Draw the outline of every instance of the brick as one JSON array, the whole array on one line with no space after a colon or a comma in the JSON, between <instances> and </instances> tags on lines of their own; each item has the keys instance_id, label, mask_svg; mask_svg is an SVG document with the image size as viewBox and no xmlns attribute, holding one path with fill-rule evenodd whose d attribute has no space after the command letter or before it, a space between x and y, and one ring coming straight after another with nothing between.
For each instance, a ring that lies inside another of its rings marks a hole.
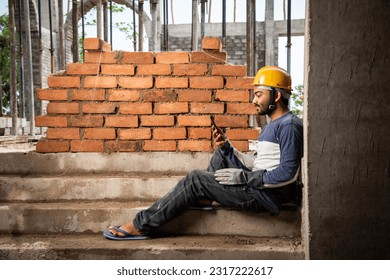
<instances>
[{"instance_id":1,"label":"brick","mask_svg":"<svg viewBox=\"0 0 390 280\"><path fill-rule=\"evenodd\" d=\"M68 103L63 102L59 103L60 102L50 102L47 106L47 113L50 114L78 114L79 112L79 107L80 107L79 103L74 102Z\"/></svg>"},{"instance_id":2,"label":"brick","mask_svg":"<svg viewBox=\"0 0 390 280\"><path fill-rule=\"evenodd\" d=\"M226 88L229 89L253 89L253 77L245 77L237 78L230 77L226 78Z\"/></svg>"},{"instance_id":3,"label":"brick","mask_svg":"<svg viewBox=\"0 0 390 280\"><path fill-rule=\"evenodd\" d=\"M120 57L118 52L85 52L84 57L84 63L89 63L108 64L115 64L119 62L119 57Z\"/></svg>"},{"instance_id":4,"label":"brick","mask_svg":"<svg viewBox=\"0 0 390 280\"><path fill-rule=\"evenodd\" d=\"M156 64L161 64L159 63L166 64L187 63L189 63L189 53L187 52L163 52L159 53L156 53Z\"/></svg>"},{"instance_id":5,"label":"brick","mask_svg":"<svg viewBox=\"0 0 390 280\"><path fill-rule=\"evenodd\" d=\"M171 90L150 90L144 92L143 100L145 101L162 102L176 101L176 95L175 91Z\"/></svg>"},{"instance_id":6,"label":"brick","mask_svg":"<svg viewBox=\"0 0 390 280\"><path fill-rule=\"evenodd\" d=\"M176 151L176 141L168 141L150 140L145 140L144 146L143 149L145 151Z\"/></svg>"},{"instance_id":7,"label":"brick","mask_svg":"<svg viewBox=\"0 0 390 280\"><path fill-rule=\"evenodd\" d=\"M67 141L51 141L39 140L37 143L36 148L36 152L41 153L49 153L64 152L68 152L69 150L69 142Z\"/></svg>"},{"instance_id":8,"label":"brick","mask_svg":"<svg viewBox=\"0 0 390 280\"><path fill-rule=\"evenodd\" d=\"M70 116L70 126L73 127L101 127L103 124L103 117L101 116L97 116L87 115L85 116Z\"/></svg>"},{"instance_id":9,"label":"brick","mask_svg":"<svg viewBox=\"0 0 390 280\"><path fill-rule=\"evenodd\" d=\"M100 67L99 64L93 64L75 63L71 63L67 65L67 68L66 73L69 75L98 75L100 71Z\"/></svg>"},{"instance_id":10,"label":"brick","mask_svg":"<svg viewBox=\"0 0 390 280\"><path fill-rule=\"evenodd\" d=\"M257 140L260 133L260 130L258 129L231 129L226 132L227 137L231 140Z\"/></svg>"},{"instance_id":11,"label":"brick","mask_svg":"<svg viewBox=\"0 0 390 280\"><path fill-rule=\"evenodd\" d=\"M229 114L245 114L252 115L257 114L257 111L255 105L252 103L228 103L227 106L227 111L225 111Z\"/></svg>"},{"instance_id":12,"label":"brick","mask_svg":"<svg viewBox=\"0 0 390 280\"><path fill-rule=\"evenodd\" d=\"M211 151L211 143L210 141L198 140L185 140L181 141L178 141L178 150L181 151L202 152L206 152Z\"/></svg>"},{"instance_id":13,"label":"brick","mask_svg":"<svg viewBox=\"0 0 390 280\"><path fill-rule=\"evenodd\" d=\"M68 100L68 90L64 90L46 89L37 89L36 91L37 99L40 100L60 101L64 101Z\"/></svg>"},{"instance_id":14,"label":"brick","mask_svg":"<svg viewBox=\"0 0 390 280\"><path fill-rule=\"evenodd\" d=\"M53 116L41 115L35 117L35 125L38 127L67 127L67 117L63 116Z\"/></svg>"},{"instance_id":15,"label":"brick","mask_svg":"<svg viewBox=\"0 0 390 280\"><path fill-rule=\"evenodd\" d=\"M85 38L83 43L84 45L84 49L87 51L105 51L103 52L111 51L112 49L111 45L108 43L98 38Z\"/></svg>"},{"instance_id":16,"label":"brick","mask_svg":"<svg viewBox=\"0 0 390 280\"><path fill-rule=\"evenodd\" d=\"M62 139L71 140L80 139L80 129L78 128L48 128L46 132L46 138L49 139Z\"/></svg>"},{"instance_id":17,"label":"brick","mask_svg":"<svg viewBox=\"0 0 390 280\"><path fill-rule=\"evenodd\" d=\"M208 68L207 64L174 64L173 67L173 75L182 76L203 76L207 74Z\"/></svg>"},{"instance_id":18,"label":"brick","mask_svg":"<svg viewBox=\"0 0 390 280\"><path fill-rule=\"evenodd\" d=\"M116 104L114 103L110 103L107 102L103 103L84 103L83 105L82 112L85 113L101 114L106 113L108 114L117 112L116 111Z\"/></svg>"},{"instance_id":19,"label":"brick","mask_svg":"<svg viewBox=\"0 0 390 280\"><path fill-rule=\"evenodd\" d=\"M228 116L222 115L224 116L219 115L215 117L215 121L218 126L223 127L248 127L248 117L246 116Z\"/></svg>"},{"instance_id":20,"label":"brick","mask_svg":"<svg viewBox=\"0 0 390 280\"><path fill-rule=\"evenodd\" d=\"M211 126L211 121L209 116L178 116L177 118L178 126L196 126L194 127L201 126Z\"/></svg>"},{"instance_id":21,"label":"brick","mask_svg":"<svg viewBox=\"0 0 390 280\"><path fill-rule=\"evenodd\" d=\"M121 140L134 140L151 139L152 135L151 129L149 128L142 128L138 129L120 129L118 132L118 138Z\"/></svg>"},{"instance_id":22,"label":"brick","mask_svg":"<svg viewBox=\"0 0 390 280\"><path fill-rule=\"evenodd\" d=\"M153 86L153 77L119 77L119 86L123 88L142 89L148 88L152 88Z\"/></svg>"},{"instance_id":23,"label":"brick","mask_svg":"<svg viewBox=\"0 0 390 280\"><path fill-rule=\"evenodd\" d=\"M222 103L191 103L190 106L191 109L190 110L191 113L210 114L220 114L224 113L224 104Z\"/></svg>"},{"instance_id":24,"label":"brick","mask_svg":"<svg viewBox=\"0 0 390 280\"><path fill-rule=\"evenodd\" d=\"M139 123L138 118L138 116L109 116L105 117L105 126L108 127L138 127Z\"/></svg>"},{"instance_id":25,"label":"brick","mask_svg":"<svg viewBox=\"0 0 390 280\"><path fill-rule=\"evenodd\" d=\"M232 90L218 90L216 91L215 100L222 101L228 101L232 102L236 101L243 102L249 102L250 96L250 95L249 91L237 90L238 91Z\"/></svg>"},{"instance_id":26,"label":"brick","mask_svg":"<svg viewBox=\"0 0 390 280\"><path fill-rule=\"evenodd\" d=\"M122 63L125 64L153 64L154 62L154 53L150 52L123 52L122 55Z\"/></svg>"},{"instance_id":27,"label":"brick","mask_svg":"<svg viewBox=\"0 0 390 280\"><path fill-rule=\"evenodd\" d=\"M135 114L139 115L144 114L152 114L152 103L148 102L150 103L130 103L120 104L119 107L119 113L122 114Z\"/></svg>"},{"instance_id":28,"label":"brick","mask_svg":"<svg viewBox=\"0 0 390 280\"><path fill-rule=\"evenodd\" d=\"M186 102L174 102L172 103L155 103L154 106L154 113L157 114L171 114L188 113L188 103Z\"/></svg>"},{"instance_id":29,"label":"brick","mask_svg":"<svg viewBox=\"0 0 390 280\"><path fill-rule=\"evenodd\" d=\"M217 63L222 64L226 63L226 56L227 58L226 52L206 51L202 51L196 52L191 52L191 54L190 63Z\"/></svg>"},{"instance_id":30,"label":"brick","mask_svg":"<svg viewBox=\"0 0 390 280\"><path fill-rule=\"evenodd\" d=\"M248 152L249 150L249 142L247 141L231 141L232 145L238 150L242 152Z\"/></svg>"},{"instance_id":31,"label":"brick","mask_svg":"<svg viewBox=\"0 0 390 280\"><path fill-rule=\"evenodd\" d=\"M141 126L173 126L174 124L174 116L158 116L152 115L154 116L141 116Z\"/></svg>"},{"instance_id":32,"label":"brick","mask_svg":"<svg viewBox=\"0 0 390 280\"><path fill-rule=\"evenodd\" d=\"M190 80L190 88L207 89L219 89L224 87L224 79L221 77L191 77Z\"/></svg>"},{"instance_id":33,"label":"brick","mask_svg":"<svg viewBox=\"0 0 390 280\"><path fill-rule=\"evenodd\" d=\"M246 66L234 65L213 65L212 68L211 73L212 75L229 76L241 77L245 77L247 73L247 68Z\"/></svg>"},{"instance_id":34,"label":"brick","mask_svg":"<svg viewBox=\"0 0 390 280\"><path fill-rule=\"evenodd\" d=\"M154 129L153 130L153 139L160 140L167 140L182 139L186 139L186 129L184 128L156 128Z\"/></svg>"},{"instance_id":35,"label":"brick","mask_svg":"<svg viewBox=\"0 0 390 280\"><path fill-rule=\"evenodd\" d=\"M71 146L70 148L71 152L104 152L104 143L103 141L95 140L74 140L72 141L71 142Z\"/></svg>"},{"instance_id":36,"label":"brick","mask_svg":"<svg viewBox=\"0 0 390 280\"><path fill-rule=\"evenodd\" d=\"M115 65L108 64L104 65L101 65L101 74L106 75L127 75L131 76L135 74L135 67L132 65Z\"/></svg>"},{"instance_id":37,"label":"brick","mask_svg":"<svg viewBox=\"0 0 390 280\"><path fill-rule=\"evenodd\" d=\"M166 64L147 64L145 65L138 65L137 68L137 74L142 76L143 75L171 75L172 72L171 67L170 65Z\"/></svg>"},{"instance_id":38,"label":"brick","mask_svg":"<svg viewBox=\"0 0 390 280\"><path fill-rule=\"evenodd\" d=\"M78 100L82 101L87 100L92 101L97 100L97 101L106 99L105 98L105 90L103 89L86 89L88 90L80 89L75 89L70 91L70 99L73 100Z\"/></svg>"},{"instance_id":39,"label":"brick","mask_svg":"<svg viewBox=\"0 0 390 280\"><path fill-rule=\"evenodd\" d=\"M188 128L188 138L191 139L211 139L211 129L209 128Z\"/></svg>"},{"instance_id":40,"label":"brick","mask_svg":"<svg viewBox=\"0 0 390 280\"><path fill-rule=\"evenodd\" d=\"M116 139L116 133L114 128L86 128L84 131L84 139Z\"/></svg>"},{"instance_id":41,"label":"brick","mask_svg":"<svg viewBox=\"0 0 390 280\"><path fill-rule=\"evenodd\" d=\"M49 76L48 79L48 86L51 88L76 88L80 87L80 77L72 76Z\"/></svg>"},{"instance_id":42,"label":"brick","mask_svg":"<svg viewBox=\"0 0 390 280\"><path fill-rule=\"evenodd\" d=\"M205 50L214 50L221 51L222 49L222 43L220 39L215 37L204 36L202 40L202 49Z\"/></svg>"},{"instance_id":43,"label":"brick","mask_svg":"<svg viewBox=\"0 0 390 280\"><path fill-rule=\"evenodd\" d=\"M139 101L140 99L140 91L138 90L119 90L109 89L107 95L107 99L110 101Z\"/></svg>"},{"instance_id":44,"label":"brick","mask_svg":"<svg viewBox=\"0 0 390 280\"><path fill-rule=\"evenodd\" d=\"M178 101L187 101L192 102L190 101L201 102L210 102L212 99L212 91L210 90L193 90L189 89L191 90L179 90L178 93Z\"/></svg>"},{"instance_id":45,"label":"brick","mask_svg":"<svg viewBox=\"0 0 390 280\"><path fill-rule=\"evenodd\" d=\"M84 87L87 88L116 88L117 86L117 78L114 76L95 76L97 77L91 76L86 76L84 79Z\"/></svg>"},{"instance_id":46,"label":"brick","mask_svg":"<svg viewBox=\"0 0 390 280\"><path fill-rule=\"evenodd\" d=\"M142 151L142 143L139 141L107 141L106 144L107 152L138 152Z\"/></svg>"},{"instance_id":47,"label":"brick","mask_svg":"<svg viewBox=\"0 0 390 280\"><path fill-rule=\"evenodd\" d=\"M188 86L188 78L180 77L158 77L156 78L155 87L158 88L187 88Z\"/></svg>"}]
</instances>

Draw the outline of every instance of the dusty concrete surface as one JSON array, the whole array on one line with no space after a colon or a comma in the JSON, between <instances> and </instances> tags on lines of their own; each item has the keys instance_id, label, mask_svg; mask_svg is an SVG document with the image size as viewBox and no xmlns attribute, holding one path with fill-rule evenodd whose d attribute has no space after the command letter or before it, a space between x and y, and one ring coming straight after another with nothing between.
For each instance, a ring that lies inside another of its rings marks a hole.
<instances>
[{"instance_id":1,"label":"dusty concrete surface","mask_svg":"<svg viewBox=\"0 0 390 280\"><path fill-rule=\"evenodd\" d=\"M0 154L3 153L20 152L25 153L33 151L35 151L36 142L26 140L18 139L20 140L13 138L15 137L0 137Z\"/></svg>"},{"instance_id":2,"label":"dusty concrete surface","mask_svg":"<svg viewBox=\"0 0 390 280\"><path fill-rule=\"evenodd\" d=\"M185 236L163 237L142 241L125 241L117 242L107 240L100 235L75 235L71 236L51 235L9 236L0 235L0 259L114 259L141 259L145 260L156 259L267 259L304 259L302 245L299 239L267 238L263 238L228 236Z\"/></svg>"}]
</instances>

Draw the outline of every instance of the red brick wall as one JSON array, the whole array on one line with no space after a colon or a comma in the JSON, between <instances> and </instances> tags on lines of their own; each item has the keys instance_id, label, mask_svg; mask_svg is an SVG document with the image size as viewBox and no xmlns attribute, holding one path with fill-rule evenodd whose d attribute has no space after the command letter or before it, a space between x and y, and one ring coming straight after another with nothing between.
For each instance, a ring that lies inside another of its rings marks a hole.
<instances>
[{"instance_id":1,"label":"red brick wall","mask_svg":"<svg viewBox=\"0 0 390 280\"><path fill-rule=\"evenodd\" d=\"M65 73L59 73L48 78L48 88L38 90L37 95L39 100L48 100L47 115L36 117L36 126L47 127L47 135L37 143L36 151L44 153L55 152L108 152L171 151L211 151L212 147L210 115L215 115L217 125L227 128L227 134L235 146L242 151L248 151L248 140L257 138L258 130L248 128L249 115L257 113L250 101L251 77L246 77L246 66L235 66L226 64L226 53L221 51L221 42L216 38L203 38L202 46L204 51L188 52L133 52L111 51L111 45L96 38L85 38L85 63L69 63Z\"/></svg>"}]
</instances>

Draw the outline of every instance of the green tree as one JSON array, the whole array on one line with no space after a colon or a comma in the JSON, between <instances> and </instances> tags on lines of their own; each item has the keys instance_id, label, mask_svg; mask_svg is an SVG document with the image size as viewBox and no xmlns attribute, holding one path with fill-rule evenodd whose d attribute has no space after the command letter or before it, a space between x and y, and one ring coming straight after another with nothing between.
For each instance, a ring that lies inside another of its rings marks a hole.
<instances>
[{"instance_id":1,"label":"green tree","mask_svg":"<svg viewBox=\"0 0 390 280\"><path fill-rule=\"evenodd\" d=\"M121 22L113 22L114 24L113 28L116 28L125 35L126 41L127 39L130 43L132 42L134 33L133 32L133 25L129 22L119 21ZM91 18L93 19L86 22L86 26L96 26L97 22L96 21L96 7L93 7L88 14L87 18ZM125 12L125 8L127 8L123 5L120 5L113 3L112 8L112 12L115 13L121 13ZM115 16L113 16L113 17L115 21ZM81 25L79 25L79 28L81 28Z\"/></svg>"},{"instance_id":2,"label":"green tree","mask_svg":"<svg viewBox=\"0 0 390 280\"><path fill-rule=\"evenodd\" d=\"M9 59L10 55L9 42L9 16L6 14L0 16L0 77L1 87L0 91L1 97L1 106L9 107L10 93L10 83L9 79L10 63ZM2 108L0 108L0 109L2 113Z\"/></svg>"},{"instance_id":3,"label":"green tree","mask_svg":"<svg viewBox=\"0 0 390 280\"><path fill-rule=\"evenodd\" d=\"M304 117L303 116L303 102L304 90L304 86L301 84L295 87L295 89L297 91L293 91L291 96L292 102L291 107L292 107L291 111L300 118Z\"/></svg>"}]
</instances>

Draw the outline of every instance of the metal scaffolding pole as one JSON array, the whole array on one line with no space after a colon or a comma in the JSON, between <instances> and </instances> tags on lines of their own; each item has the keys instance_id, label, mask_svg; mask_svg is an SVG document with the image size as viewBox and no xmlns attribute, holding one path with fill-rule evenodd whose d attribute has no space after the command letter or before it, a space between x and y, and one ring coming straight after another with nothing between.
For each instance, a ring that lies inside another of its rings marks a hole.
<instances>
[{"instance_id":1,"label":"metal scaffolding pole","mask_svg":"<svg viewBox=\"0 0 390 280\"><path fill-rule=\"evenodd\" d=\"M10 91L12 122L11 135L17 135L17 128L18 124L17 122L18 114L16 88L16 70L15 47L15 9L14 0L9 0L9 37L10 59Z\"/></svg>"},{"instance_id":2,"label":"metal scaffolding pole","mask_svg":"<svg viewBox=\"0 0 390 280\"><path fill-rule=\"evenodd\" d=\"M138 26L139 31L138 35L139 39L139 45L138 49L139 51L143 51L143 46L144 42L143 37L143 24L144 6L144 0L139 0L138 11L138 17L139 21Z\"/></svg>"},{"instance_id":3,"label":"metal scaffolding pole","mask_svg":"<svg viewBox=\"0 0 390 280\"><path fill-rule=\"evenodd\" d=\"M33 81L32 58L32 53L31 36L30 23L29 0L24 0L24 19L26 50L25 56L26 58L25 72L26 92L26 101L27 105L26 108L28 112L27 115L30 122L30 134L35 137L35 117L34 94Z\"/></svg>"},{"instance_id":4,"label":"metal scaffolding pole","mask_svg":"<svg viewBox=\"0 0 390 280\"><path fill-rule=\"evenodd\" d=\"M72 47L73 61L74 63L79 62L78 42L78 9L77 0L72 0L72 22L73 34Z\"/></svg>"},{"instance_id":5,"label":"metal scaffolding pole","mask_svg":"<svg viewBox=\"0 0 390 280\"><path fill-rule=\"evenodd\" d=\"M167 0L163 0L163 36L162 49L166 51L168 51L168 2Z\"/></svg>"},{"instance_id":6,"label":"metal scaffolding pole","mask_svg":"<svg viewBox=\"0 0 390 280\"><path fill-rule=\"evenodd\" d=\"M107 0L103 0L103 27L104 41L107 42L108 42L108 14L107 7L108 5Z\"/></svg>"},{"instance_id":7,"label":"metal scaffolding pole","mask_svg":"<svg viewBox=\"0 0 390 280\"><path fill-rule=\"evenodd\" d=\"M22 9L23 11L22 4L22 0L18 0L18 7L19 15L18 19L19 41L18 51L19 73L19 90L20 98L19 103L20 117L22 118L26 118L25 101L24 79L24 60L23 58L24 48L22 32L23 27L22 26Z\"/></svg>"},{"instance_id":8,"label":"metal scaffolding pole","mask_svg":"<svg viewBox=\"0 0 390 280\"><path fill-rule=\"evenodd\" d=\"M85 33L84 16L84 1L82 0L80 2L81 13L82 29L82 40L83 44L82 42L81 48L82 47L83 61L84 63L85 57L85 51L84 46L83 42L84 43Z\"/></svg>"},{"instance_id":9,"label":"metal scaffolding pole","mask_svg":"<svg viewBox=\"0 0 390 280\"><path fill-rule=\"evenodd\" d=\"M54 55L53 38L52 20L52 13L51 4L51 0L48 0L49 16L49 22L50 40L50 52L51 72L52 74L54 71Z\"/></svg>"},{"instance_id":10,"label":"metal scaffolding pole","mask_svg":"<svg viewBox=\"0 0 390 280\"><path fill-rule=\"evenodd\" d=\"M207 0L201 0L201 38L202 40L205 34L205 7Z\"/></svg>"},{"instance_id":11,"label":"metal scaffolding pole","mask_svg":"<svg viewBox=\"0 0 390 280\"><path fill-rule=\"evenodd\" d=\"M64 34L63 15L64 17L63 10L63 0L58 0L58 27L59 45L58 49L59 61L59 69L65 69L65 64L64 45Z\"/></svg>"},{"instance_id":12,"label":"metal scaffolding pole","mask_svg":"<svg viewBox=\"0 0 390 280\"><path fill-rule=\"evenodd\" d=\"M112 0L110 0L110 43L111 47L113 44L112 29L113 31L112 27L113 29L112 22L112 10L113 6L112 4Z\"/></svg>"},{"instance_id":13,"label":"metal scaffolding pole","mask_svg":"<svg viewBox=\"0 0 390 280\"><path fill-rule=\"evenodd\" d=\"M291 29L291 0L288 0L287 14L287 47L287 72L289 72L290 74L291 68Z\"/></svg>"},{"instance_id":14,"label":"metal scaffolding pole","mask_svg":"<svg viewBox=\"0 0 390 280\"><path fill-rule=\"evenodd\" d=\"M135 13L136 15L135 8L135 0L132 0L132 6L133 22L133 47L134 51L137 51L137 47L136 30L136 24Z\"/></svg>"},{"instance_id":15,"label":"metal scaffolding pole","mask_svg":"<svg viewBox=\"0 0 390 280\"><path fill-rule=\"evenodd\" d=\"M226 45L226 0L222 0L222 39L223 49L225 49Z\"/></svg>"}]
</instances>

